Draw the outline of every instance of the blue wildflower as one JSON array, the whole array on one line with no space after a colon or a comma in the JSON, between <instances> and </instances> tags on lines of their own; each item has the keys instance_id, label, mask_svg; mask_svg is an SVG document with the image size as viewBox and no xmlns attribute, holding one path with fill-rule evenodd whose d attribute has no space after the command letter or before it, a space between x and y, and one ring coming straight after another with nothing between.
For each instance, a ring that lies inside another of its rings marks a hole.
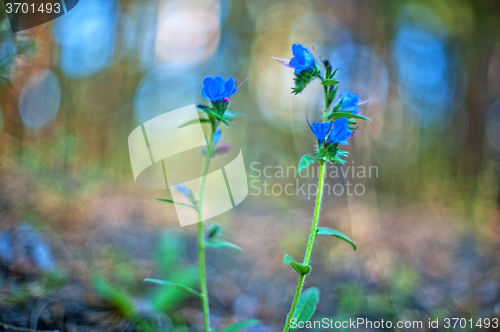
<instances>
[{"instance_id":1,"label":"blue wildflower","mask_svg":"<svg viewBox=\"0 0 500 332\"><path fill-rule=\"evenodd\" d=\"M322 143L326 138L332 127L332 123L330 122L318 123L320 122L314 122L311 126L308 121L309 126L311 129L313 133L320 143Z\"/></svg>"},{"instance_id":2,"label":"blue wildflower","mask_svg":"<svg viewBox=\"0 0 500 332\"><path fill-rule=\"evenodd\" d=\"M180 184L175 185L175 187L176 189L187 197L190 198L191 196L191 190L184 185Z\"/></svg>"},{"instance_id":3,"label":"blue wildflower","mask_svg":"<svg viewBox=\"0 0 500 332\"><path fill-rule=\"evenodd\" d=\"M277 60L282 64L288 67L295 69L294 74L296 75L305 70L311 69L315 70L317 66L314 58L311 52L307 48L302 45L297 43L292 45L292 50L293 56L291 60L272 57Z\"/></svg>"},{"instance_id":4,"label":"blue wildflower","mask_svg":"<svg viewBox=\"0 0 500 332\"><path fill-rule=\"evenodd\" d=\"M348 124L348 120L345 116L334 121L333 126L333 128L330 133L328 138L328 142L333 143L339 143L343 145L347 145L348 143L348 139L352 136L353 132L349 128Z\"/></svg>"},{"instance_id":5,"label":"blue wildflower","mask_svg":"<svg viewBox=\"0 0 500 332\"><path fill-rule=\"evenodd\" d=\"M348 90L345 90L339 94L339 96L337 99L337 106L340 102L340 107L342 112L348 112L356 115L359 114L359 110L358 106L363 104L367 102L367 100L365 101L361 101L360 96L356 93L352 92Z\"/></svg>"},{"instance_id":6,"label":"blue wildflower","mask_svg":"<svg viewBox=\"0 0 500 332\"><path fill-rule=\"evenodd\" d=\"M201 90L201 93L203 97L210 100L215 103L215 102L223 100L227 102L231 96L237 92L238 88L235 86L236 82L234 78L230 77L225 80L220 76L213 77L205 77L203 81L203 86Z\"/></svg>"}]
</instances>

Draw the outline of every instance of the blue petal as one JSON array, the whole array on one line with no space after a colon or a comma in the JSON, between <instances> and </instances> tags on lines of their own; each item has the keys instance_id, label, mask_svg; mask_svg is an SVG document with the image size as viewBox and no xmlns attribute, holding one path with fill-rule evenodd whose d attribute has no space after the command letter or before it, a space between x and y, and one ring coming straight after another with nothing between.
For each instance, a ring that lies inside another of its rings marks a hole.
<instances>
[{"instance_id":1,"label":"blue petal","mask_svg":"<svg viewBox=\"0 0 500 332\"><path fill-rule=\"evenodd\" d=\"M289 66L293 68L303 67L303 63L299 63L299 62L296 58L292 58L289 63Z\"/></svg>"},{"instance_id":2,"label":"blue petal","mask_svg":"<svg viewBox=\"0 0 500 332\"><path fill-rule=\"evenodd\" d=\"M310 127L313 133L317 139L321 142L323 142L328 134L332 126L330 122L321 123L317 122L314 122Z\"/></svg>"},{"instance_id":3,"label":"blue petal","mask_svg":"<svg viewBox=\"0 0 500 332\"><path fill-rule=\"evenodd\" d=\"M306 49L305 48L304 59L304 65L308 68L314 68L315 66L315 61L314 57L310 51Z\"/></svg>"},{"instance_id":4,"label":"blue petal","mask_svg":"<svg viewBox=\"0 0 500 332\"><path fill-rule=\"evenodd\" d=\"M225 90L223 95L228 98L232 96L235 92L236 94L237 89L235 86L235 79L230 77L230 78L227 79L225 83Z\"/></svg>"},{"instance_id":5,"label":"blue petal","mask_svg":"<svg viewBox=\"0 0 500 332\"><path fill-rule=\"evenodd\" d=\"M206 88L205 86L201 88L201 92L202 96L206 99L210 99L209 95L206 93Z\"/></svg>"},{"instance_id":6,"label":"blue petal","mask_svg":"<svg viewBox=\"0 0 500 332\"><path fill-rule=\"evenodd\" d=\"M214 79L213 85L214 87L213 88L215 92L214 96L213 96L215 100L220 100L224 98L224 79L220 76L216 76Z\"/></svg>"},{"instance_id":7,"label":"blue petal","mask_svg":"<svg viewBox=\"0 0 500 332\"><path fill-rule=\"evenodd\" d=\"M335 143L339 143L345 145L347 145L347 139L351 137L352 133L348 126L348 120L345 116L341 118L336 120L333 125L334 125L333 129L330 134L329 137L329 142Z\"/></svg>"},{"instance_id":8,"label":"blue petal","mask_svg":"<svg viewBox=\"0 0 500 332\"><path fill-rule=\"evenodd\" d=\"M300 44L293 44L292 47L292 51L294 58L296 58L298 62L303 64L305 62L304 53L306 49Z\"/></svg>"},{"instance_id":9,"label":"blue petal","mask_svg":"<svg viewBox=\"0 0 500 332\"><path fill-rule=\"evenodd\" d=\"M356 107L360 101L360 99L359 95L348 90L346 90L341 93L337 99L340 103L340 99L342 101L341 106L343 110L344 111L348 111L347 109L351 108Z\"/></svg>"},{"instance_id":10,"label":"blue petal","mask_svg":"<svg viewBox=\"0 0 500 332\"><path fill-rule=\"evenodd\" d=\"M208 93L212 102L214 102L218 100L219 93L219 89L215 80L207 87Z\"/></svg>"},{"instance_id":11,"label":"blue petal","mask_svg":"<svg viewBox=\"0 0 500 332\"><path fill-rule=\"evenodd\" d=\"M208 76L204 78L203 81L203 85L206 86L210 84L213 80L213 78L209 76Z\"/></svg>"}]
</instances>

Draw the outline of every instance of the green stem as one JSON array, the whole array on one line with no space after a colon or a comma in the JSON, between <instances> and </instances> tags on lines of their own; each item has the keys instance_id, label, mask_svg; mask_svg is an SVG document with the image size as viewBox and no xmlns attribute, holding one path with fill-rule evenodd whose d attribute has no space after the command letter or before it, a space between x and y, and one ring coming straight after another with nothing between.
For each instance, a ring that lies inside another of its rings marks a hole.
<instances>
[{"instance_id":1,"label":"green stem","mask_svg":"<svg viewBox=\"0 0 500 332\"><path fill-rule=\"evenodd\" d=\"M325 174L325 162L320 160L320 170L318 184L318 190L316 198L314 214L313 220L305 254L303 262L304 265L308 265L309 263L313 247L319 218L323 193L323 189ZM306 275L301 274L299 279L294 297L292 303L283 332L288 332L290 327L291 321L295 312L297 305L304 283Z\"/></svg>"},{"instance_id":2,"label":"green stem","mask_svg":"<svg viewBox=\"0 0 500 332\"><path fill-rule=\"evenodd\" d=\"M213 137L216 129L216 124L212 123L211 131L208 144L207 153L203 170L203 176L201 182L198 205L198 247L200 282L200 288L202 296L203 320L205 332L210 332L210 322L209 305L207 284L206 277L205 241L203 214L203 206L207 175L209 170L212 154Z\"/></svg>"},{"instance_id":3,"label":"green stem","mask_svg":"<svg viewBox=\"0 0 500 332\"><path fill-rule=\"evenodd\" d=\"M319 220L322 201L326 167L325 166L325 161L321 160L320 163L320 168L317 193L312 224L310 233L303 262L304 265L308 265L310 260L315 239ZM304 274L300 274L297 286L290 310L287 316L287 319L284 327L283 332L289 332L291 321L294 315L304 284L306 275ZM325 106L323 114L323 122L327 121L328 117L329 101L328 103L327 94L328 90L326 86L323 86L325 102ZM323 81L322 77L319 78Z\"/></svg>"}]
</instances>

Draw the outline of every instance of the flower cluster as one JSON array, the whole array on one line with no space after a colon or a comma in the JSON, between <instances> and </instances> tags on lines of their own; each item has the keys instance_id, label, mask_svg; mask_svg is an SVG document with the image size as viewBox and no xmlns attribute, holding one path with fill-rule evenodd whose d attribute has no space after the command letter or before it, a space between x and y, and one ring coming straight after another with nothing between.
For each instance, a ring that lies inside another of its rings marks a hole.
<instances>
[{"instance_id":1,"label":"flower cluster","mask_svg":"<svg viewBox=\"0 0 500 332\"><path fill-rule=\"evenodd\" d=\"M349 128L349 122L345 116L334 121L328 121L321 123L315 122L311 125L309 125L318 142L318 151L314 154L317 158L332 162L344 163L346 162L341 158L347 156L347 152L340 149L338 144L344 145L348 145L348 139L353 135L354 131Z\"/></svg>"},{"instance_id":2,"label":"flower cluster","mask_svg":"<svg viewBox=\"0 0 500 332\"><path fill-rule=\"evenodd\" d=\"M211 101L211 106L199 104L198 108L208 115L208 119L201 119L202 122L210 121L213 122L219 121L229 126L229 122L235 122L230 118L241 115L229 112L230 106L230 97L236 93L239 87L234 78L230 77L224 80L220 75L215 77L206 77L203 81L203 86L201 90L201 93L203 97Z\"/></svg>"},{"instance_id":3,"label":"flower cluster","mask_svg":"<svg viewBox=\"0 0 500 332\"><path fill-rule=\"evenodd\" d=\"M292 88L292 92L296 94L302 92L308 84L318 77L321 81L325 95L325 118L323 122L314 122L312 125L308 123L318 142L318 150L313 157L307 155L301 161L298 170L302 170L314 161L321 160L332 162L345 163L342 158L347 156L347 152L340 149L339 144L344 145L348 145L348 140L354 133L355 129L356 119L370 120L360 114L358 106L363 104L367 101L362 102L358 94L345 90L336 99L339 83L335 78L337 70L333 70L332 66L328 60L323 61L324 74L322 74L312 54L307 48L300 44L294 44L292 47L293 58L288 61L284 59L274 58L284 65L294 69L295 80L295 87ZM331 112L329 105L333 105Z\"/></svg>"}]
</instances>

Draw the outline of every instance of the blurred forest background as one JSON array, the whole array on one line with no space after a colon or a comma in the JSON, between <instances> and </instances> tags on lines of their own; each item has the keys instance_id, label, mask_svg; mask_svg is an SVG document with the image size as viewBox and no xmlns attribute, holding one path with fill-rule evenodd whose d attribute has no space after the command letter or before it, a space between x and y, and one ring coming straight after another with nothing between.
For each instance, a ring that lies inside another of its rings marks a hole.
<instances>
[{"instance_id":1,"label":"blurred forest background","mask_svg":"<svg viewBox=\"0 0 500 332\"><path fill-rule=\"evenodd\" d=\"M302 43L333 64L343 89L351 89L370 101L360 109L372 122L362 123L349 147L348 166L376 166L379 174L370 178L330 178L327 182L363 184L364 195L326 195L320 224L344 232L358 244L357 252L341 241L318 238L306 287L317 286L323 293L315 318L338 319L364 317L374 320L425 320L438 317L492 318L500 315L500 176L500 2L491 0L417 1L363 1L81 0L76 8L54 21L14 35L4 12L1 17L0 64L2 83L0 94L0 323L35 329L70 331L196 331L200 321L200 303L183 292L142 283L145 277L161 277L197 288L195 226L180 228L174 208L153 199L170 196L169 192L140 189L133 181L126 137L140 124L167 111L203 101L200 92L203 77L219 75L248 80L232 99L234 112L245 114L229 129L223 129L223 139L241 146L250 182L256 179L256 168L297 165L301 155L312 152L312 136L305 120L319 117L322 109L321 87L316 81L300 96L292 96L293 73L270 57L291 58L291 43ZM287 253L298 259L303 255L312 216L314 196L259 193L251 186L249 196L235 209L217 218L229 240L244 248L243 252L208 251L209 290L214 326L242 319L259 318L262 324L247 331L278 331L282 326L295 289L297 274L281 261ZM316 178L270 177L269 184L316 183Z\"/></svg>"}]
</instances>

